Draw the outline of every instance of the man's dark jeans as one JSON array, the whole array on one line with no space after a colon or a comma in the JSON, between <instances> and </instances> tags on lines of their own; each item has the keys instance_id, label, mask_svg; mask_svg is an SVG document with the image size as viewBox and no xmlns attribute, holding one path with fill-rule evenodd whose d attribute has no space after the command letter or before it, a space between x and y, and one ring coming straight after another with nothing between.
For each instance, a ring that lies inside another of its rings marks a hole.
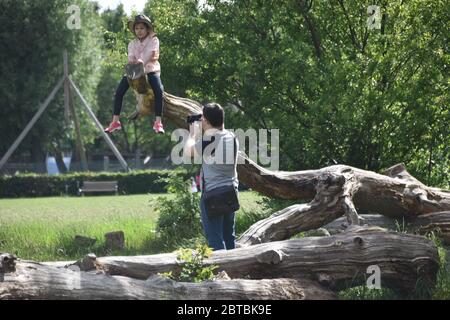
<instances>
[{"instance_id":1,"label":"man's dark jeans","mask_svg":"<svg viewBox=\"0 0 450 320\"><path fill-rule=\"evenodd\" d=\"M213 218L208 217L202 196L200 202L201 215L201 219L206 238L207 238L208 244L213 250L218 250L225 249L229 250L235 248L235 212L230 213L226 214Z\"/></svg>"}]
</instances>

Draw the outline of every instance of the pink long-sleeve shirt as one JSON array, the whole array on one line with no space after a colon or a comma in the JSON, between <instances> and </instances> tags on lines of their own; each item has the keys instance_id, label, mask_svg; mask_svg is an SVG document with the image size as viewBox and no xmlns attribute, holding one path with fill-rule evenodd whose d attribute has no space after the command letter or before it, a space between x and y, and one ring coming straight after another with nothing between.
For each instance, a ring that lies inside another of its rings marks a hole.
<instances>
[{"instance_id":1,"label":"pink long-sleeve shirt","mask_svg":"<svg viewBox=\"0 0 450 320\"><path fill-rule=\"evenodd\" d=\"M149 36L142 42L138 39L131 41L128 46L128 60L132 61L134 57L137 61L139 59L143 60L145 73L155 72L156 74L160 75L161 71L160 64L157 59L151 60L155 51L156 57L160 56L159 55L159 40L156 35L152 35L154 36Z\"/></svg>"}]
</instances>

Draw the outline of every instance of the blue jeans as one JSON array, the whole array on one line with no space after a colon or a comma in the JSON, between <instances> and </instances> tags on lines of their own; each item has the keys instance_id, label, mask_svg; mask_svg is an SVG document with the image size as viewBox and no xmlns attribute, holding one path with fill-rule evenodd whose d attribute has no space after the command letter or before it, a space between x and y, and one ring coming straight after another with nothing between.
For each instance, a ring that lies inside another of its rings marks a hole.
<instances>
[{"instance_id":1,"label":"blue jeans","mask_svg":"<svg viewBox=\"0 0 450 320\"><path fill-rule=\"evenodd\" d=\"M235 212L230 213L226 214L213 218L208 217L202 196L200 202L201 215L201 219L206 238L207 238L208 244L213 250L218 250L225 249L229 250L235 248Z\"/></svg>"},{"instance_id":2,"label":"blue jeans","mask_svg":"<svg viewBox=\"0 0 450 320\"><path fill-rule=\"evenodd\" d=\"M155 99L155 115L161 117L163 112L163 94L164 88L161 81L160 76L152 73L147 74L149 83L151 86L154 93ZM129 84L126 76L123 76L116 90L114 101L114 115L120 115L122 107L123 102L123 98L125 94L129 88Z\"/></svg>"}]
</instances>

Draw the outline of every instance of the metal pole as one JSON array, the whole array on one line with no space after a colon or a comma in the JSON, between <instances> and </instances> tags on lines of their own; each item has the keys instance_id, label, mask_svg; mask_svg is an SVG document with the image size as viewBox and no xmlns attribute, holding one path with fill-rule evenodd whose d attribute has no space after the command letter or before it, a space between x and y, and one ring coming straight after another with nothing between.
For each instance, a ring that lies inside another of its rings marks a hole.
<instances>
[{"instance_id":1,"label":"metal pole","mask_svg":"<svg viewBox=\"0 0 450 320\"><path fill-rule=\"evenodd\" d=\"M57 92L61 87L64 81L64 75L59 81L36 113L19 136L14 142L0 161L0 170L8 160L12 154L16 149L31 129L42 114L53 99Z\"/></svg>"},{"instance_id":2,"label":"metal pole","mask_svg":"<svg viewBox=\"0 0 450 320\"><path fill-rule=\"evenodd\" d=\"M75 84L72 80L70 76L68 78L71 85L81 100L89 115L94 122L97 127L100 131L103 137L121 164L124 170L126 171L130 171L130 169L127 164L125 160L120 153L110 138L104 131L103 127L96 117L94 113L87 103L86 101Z\"/></svg>"},{"instance_id":3,"label":"metal pole","mask_svg":"<svg viewBox=\"0 0 450 320\"><path fill-rule=\"evenodd\" d=\"M64 75L66 79L64 85L64 95L65 109L68 110L71 115L74 122L76 138L76 146L80 157L82 170L85 171L88 169L87 160L84 146L83 141L81 135L80 125L74 108L70 85L69 82L68 57L67 50L64 50L63 58L64 62Z\"/></svg>"}]
</instances>

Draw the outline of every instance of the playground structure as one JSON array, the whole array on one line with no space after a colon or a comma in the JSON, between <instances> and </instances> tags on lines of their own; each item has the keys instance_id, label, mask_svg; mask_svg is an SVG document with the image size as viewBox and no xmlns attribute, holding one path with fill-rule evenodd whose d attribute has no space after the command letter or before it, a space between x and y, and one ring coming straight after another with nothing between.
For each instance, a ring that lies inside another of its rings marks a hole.
<instances>
[{"instance_id":1,"label":"playground structure","mask_svg":"<svg viewBox=\"0 0 450 320\"><path fill-rule=\"evenodd\" d=\"M81 101L84 108L96 127L100 130L101 135L107 143L125 171L130 171L130 168L121 154L108 135L103 131L103 127L99 121L69 74L68 61L68 56L67 51L64 51L63 57L64 69L63 75L59 80L51 92L47 97L44 102L14 142L0 160L0 172L5 164L26 136L54 98L58 91L64 86L64 100L65 112L71 116L73 120L75 128L77 149L81 160L83 170L87 170L87 161L80 129L80 125L72 102L71 96L74 91Z\"/></svg>"}]
</instances>

